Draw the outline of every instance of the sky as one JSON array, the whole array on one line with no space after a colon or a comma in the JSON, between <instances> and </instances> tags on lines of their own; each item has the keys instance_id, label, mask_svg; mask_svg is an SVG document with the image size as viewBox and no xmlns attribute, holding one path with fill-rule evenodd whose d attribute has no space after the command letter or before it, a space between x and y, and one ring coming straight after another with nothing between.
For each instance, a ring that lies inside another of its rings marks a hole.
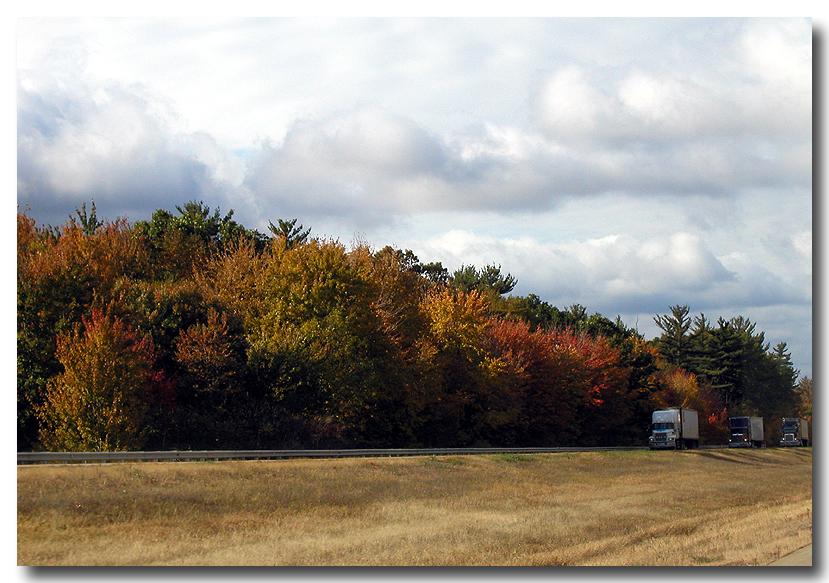
<instances>
[{"instance_id":1,"label":"sky","mask_svg":"<svg viewBox=\"0 0 829 583\"><path fill-rule=\"evenodd\" d=\"M682 304L712 320L742 315L754 322L772 346L785 341L801 374L812 376L812 20L798 18L18 18L16 22L17 205L41 223L60 225L83 204L94 200L99 217L147 220L154 211L198 199L265 233L269 221L296 218L316 236L412 250L424 263L439 261L452 272L464 265L498 265L519 280L513 295L534 294L560 309L575 304L638 329L648 339L660 334L652 318Z\"/></svg>"}]
</instances>

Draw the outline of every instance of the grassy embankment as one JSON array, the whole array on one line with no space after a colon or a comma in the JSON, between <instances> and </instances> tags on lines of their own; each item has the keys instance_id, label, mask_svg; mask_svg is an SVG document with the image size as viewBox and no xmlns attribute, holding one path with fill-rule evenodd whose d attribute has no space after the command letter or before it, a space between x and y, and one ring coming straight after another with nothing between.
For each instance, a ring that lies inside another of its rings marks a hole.
<instances>
[{"instance_id":1,"label":"grassy embankment","mask_svg":"<svg viewBox=\"0 0 829 583\"><path fill-rule=\"evenodd\" d=\"M812 541L812 455L809 449L791 449L597 453L236 462L112 464L18 467L18 565L763 565Z\"/></svg>"}]
</instances>

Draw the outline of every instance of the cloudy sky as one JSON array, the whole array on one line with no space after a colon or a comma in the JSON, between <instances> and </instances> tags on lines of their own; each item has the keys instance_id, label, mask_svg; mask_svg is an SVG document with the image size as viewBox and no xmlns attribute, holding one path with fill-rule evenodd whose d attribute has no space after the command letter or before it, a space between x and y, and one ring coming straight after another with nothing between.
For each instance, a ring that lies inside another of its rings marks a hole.
<instances>
[{"instance_id":1,"label":"cloudy sky","mask_svg":"<svg viewBox=\"0 0 829 583\"><path fill-rule=\"evenodd\" d=\"M99 216L147 219L154 210L198 199L223 211L234 209L237 221L265 232L269 220L296 218L315 235L413 250L423 262L439 261L452 271L464 264L499 264L519 280L515 294L534 294L561 308L577 303L613 319L617 315L650 338L658 334L652 318L679 303L712 319L742 315L756 322L771 343L788 342L797 368L812 375L812 22L807 19L560 19L550 18L466 19L64 19L24 18L17 21L17 203L42 223L60 224L85 201L95 200Z\"/></svg>"}]
</instances>

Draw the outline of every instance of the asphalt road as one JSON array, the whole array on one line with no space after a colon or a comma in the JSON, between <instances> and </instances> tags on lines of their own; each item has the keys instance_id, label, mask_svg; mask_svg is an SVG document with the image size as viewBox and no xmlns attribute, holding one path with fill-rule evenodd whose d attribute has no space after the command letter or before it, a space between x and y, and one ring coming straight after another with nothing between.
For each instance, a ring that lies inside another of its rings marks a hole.
<instances>
[{"instance_id":1,"label":"asphalt road","mask_svg":"<svg viewBox=\"0 0 829 583\"><path fill-rule=\"evenodd\" d=\"M769 566L812 566L812 546L811 544L789 554L770 564Z\"/></svg>"}]
</instances>

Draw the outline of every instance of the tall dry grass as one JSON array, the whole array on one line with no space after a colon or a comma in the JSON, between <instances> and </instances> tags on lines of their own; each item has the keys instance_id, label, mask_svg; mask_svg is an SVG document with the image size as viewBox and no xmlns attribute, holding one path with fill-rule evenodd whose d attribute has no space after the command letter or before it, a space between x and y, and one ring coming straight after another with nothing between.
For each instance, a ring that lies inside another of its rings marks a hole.
<instances>
[{"instance_id":1,"label":"tall dry grass","mask_svg":"<svg viewBox=\"0 0 829 583\"><path fill-rule=\"evenodd\" d=\"M743 451L634 452L241 462L116 464L18 467L18 564L23 565L762 565L811 542L811 449Z\"/></svg>"}]
</instances>

